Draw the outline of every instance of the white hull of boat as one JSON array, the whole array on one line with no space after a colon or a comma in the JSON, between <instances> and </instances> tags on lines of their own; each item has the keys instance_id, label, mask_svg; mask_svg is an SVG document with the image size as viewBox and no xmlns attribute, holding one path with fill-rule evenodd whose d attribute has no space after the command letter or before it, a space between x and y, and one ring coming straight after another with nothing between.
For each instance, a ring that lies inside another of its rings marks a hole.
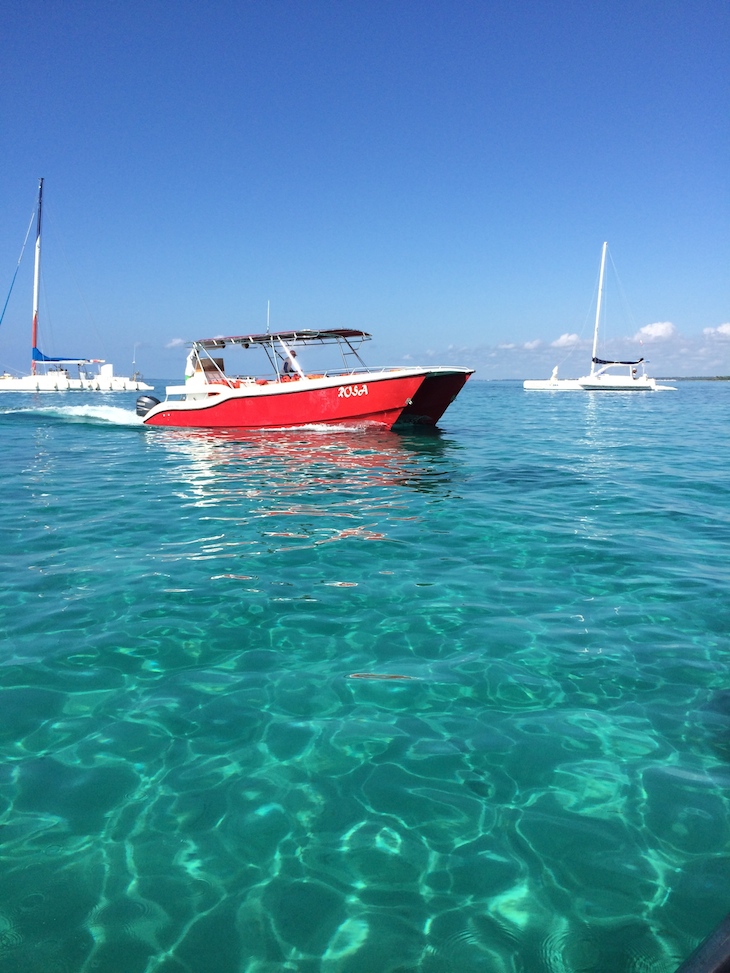
<instances>
[{"instance_id":1,"label":"white hull of boat","mask_svg":"<svg viewBox=\"0 0 730 973\"><path fill-rule=\"evenodd\" d=\"M603 375L595 375L578 380L584 390L591 391L622 391L632 392L677 390L672 386L659 385L656 380L645 375L639 375L634 378L621 376Z\"/></svg>"},{"instance_id":2,"label":"white hull of boat","mask_svg":"<svg viewBox=\"0 0 730 973\"><path fill-rule=\"evenodd\" d=\"M62 373L49 372L44 374L30 375L18 377L7 374L0 375L0 392L30 393L78 391L83 392L116 392L152 390L154 387L138 379L120 376L94 376L86 378L74 378Z\"/></svg>"},{"instance_id":3,"label":"white hull of boat","mask_svg":"<svg viewBox=\"0 0 730 973\"><path fill-rule=\"evenodd\" d=\"M523 388L527 390L550 391L583 391L583 387L578 380L560 379L550 379L546 380L527 380L523 382Z\"/></svg>"},{"instance_id":4,"label":"white hull of boat","mask_svg":"<svg viewBox=\"0 0 730 973\"><path fill-rule=\"evenodd\" d=\"M550 391L606 391L629 392L677 390L673 386L659 385L656 380L645 375L640 375L633 378L629 377L612 375L594 375L576 379L564 379L530 380L523 382L523 388L527 390Z\"/></svg>"}]
</instances>

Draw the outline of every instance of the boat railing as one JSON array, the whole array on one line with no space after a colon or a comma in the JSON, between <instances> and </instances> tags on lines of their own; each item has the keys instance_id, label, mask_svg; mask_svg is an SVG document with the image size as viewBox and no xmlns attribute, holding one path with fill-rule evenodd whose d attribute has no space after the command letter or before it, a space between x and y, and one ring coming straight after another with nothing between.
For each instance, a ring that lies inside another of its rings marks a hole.
<instances>
[{"instance_id":1,"label":"boat railing","mask_svg":"<svg viewBox=\"0 0 730 973\"><path fill-rule=\"evenodd\" d=\"M316 373L318 377L326 378L339 377L345 377L353 375L359 375L398 371L401 369L396 366L382 367L359 366L350 368L340 368L326 369Z\"/></svg>"},{"instance_id":2,"label":"boat railing","mask_svg":"<svg viewBox=\"0 0 730 973\"><path fill-rule=\"evenodd\" d=\"M184 385L171 385L166 387L167 397L188 396L200 396L214 394L213 389L223 390L227 388L236 389L246 386L261 386L283 384L299 381L301 376L288 374L248 375L229 375L222 372L217 373L197 371L194 376ZM303 378L310 381L379 375L402 371L402 366L373 367L369 366L359 366L350 368L336 368L305 372Z\"/></svg>"},{"instance_id":3,"label":"boat railing","mask_svg":"<svg viewBox=\"0 0 730 973\"><path fill-rule=\"evenodd\" d=\"M337 378L370 374L380 374L401 371L403 366L389 366L383 367L360 366L351 368L343 368L339 367L305 372L304 378ZM206 373L201 385L209 384L224 385L234 382L244 382L253 383L266 380L271 382L296 380L300 376L287 373L260 375L230 375L220 372L216 374ZM200 380L200 373L196 373L196 378Z\"/></svg>"}]
</instances>

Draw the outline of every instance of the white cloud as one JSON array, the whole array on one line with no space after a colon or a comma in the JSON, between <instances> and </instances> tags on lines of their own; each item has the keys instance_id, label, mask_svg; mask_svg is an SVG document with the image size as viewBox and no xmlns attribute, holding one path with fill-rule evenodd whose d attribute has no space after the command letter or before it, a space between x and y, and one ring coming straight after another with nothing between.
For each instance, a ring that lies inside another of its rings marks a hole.
<instances>
[{"instance_id":1,"label":"white cloud","mask_svg":"<svg viewBox=\"0 0 730 973\"><path fill-rule=\"evenodd\" d=\"M179 338L174 338L165 345L165 349L172 349L187 345L186 339Z\"/></svg>"},{"instance_id":2,"label":"white cloud","mask_svg":"<svg viewBox=\"0 0 730 973\"><path fill-rule=\"evenodd\" d=\"M523 345L524 349L529 351L534 350L541 346L542 343L540 339L536 339L531 341L527 342Z\"/></svg>"},{"instance_id":3,"label":"white cloud","mask_svg":"<svg viewBox=\"0 0 730 973\"><path fill-rule=\"evenodd\" d=\"M730 322L719 325L717 328L705 328L702 333L709 336L718 336L724 338L730 338Z\"/></svg>"},{"instance_id":4,"label":"white cloud","mask_svg":"<svg viewBox=\"0 0 730 973\"><path fill-rule=\"evenodd\" d=\"M676 333L675 326L670 322L657 322L642 327L634 336L634 340L639 341L648 340L646 341L663 340L673 337Z\"/></svg>"},{"instance_id":5,"label":"white cloud","mask_svg":"<svg viewBox=\"0 0 730 973\"><path fill-rule=\"evenodd\" d=\"M500 350L512 350L517 346L513 343L505 343L503 344L498 344L497 347Z\"/></svg>"},{"instance_id":6,"label":"white cloud","mask_svg":"<svg viewBox=\"0 0 730 973\"><path fill-rule=\"evenodd\" d=\"M559 348L575 347L580 341L579 335L572 333L564 333L557 339L551 343L551 347Z\"/></svg>"}]
</instances>

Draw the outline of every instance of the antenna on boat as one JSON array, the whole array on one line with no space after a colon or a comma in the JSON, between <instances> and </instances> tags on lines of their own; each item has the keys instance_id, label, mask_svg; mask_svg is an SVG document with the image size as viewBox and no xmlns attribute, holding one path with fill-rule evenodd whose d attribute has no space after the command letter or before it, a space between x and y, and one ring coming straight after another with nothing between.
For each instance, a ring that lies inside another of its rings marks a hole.
<instances>
[{"instance_id":1,"label":"antenna on boat","mask_svg":"<svg viewBox=\"0 0 730 973\"><path fill-rule=\"evenodd\" d=\"M267 301L267 325L266 330L267 334L269 333L270 321L270 301L271 300Z\"/></svg>"}]
</instances>

